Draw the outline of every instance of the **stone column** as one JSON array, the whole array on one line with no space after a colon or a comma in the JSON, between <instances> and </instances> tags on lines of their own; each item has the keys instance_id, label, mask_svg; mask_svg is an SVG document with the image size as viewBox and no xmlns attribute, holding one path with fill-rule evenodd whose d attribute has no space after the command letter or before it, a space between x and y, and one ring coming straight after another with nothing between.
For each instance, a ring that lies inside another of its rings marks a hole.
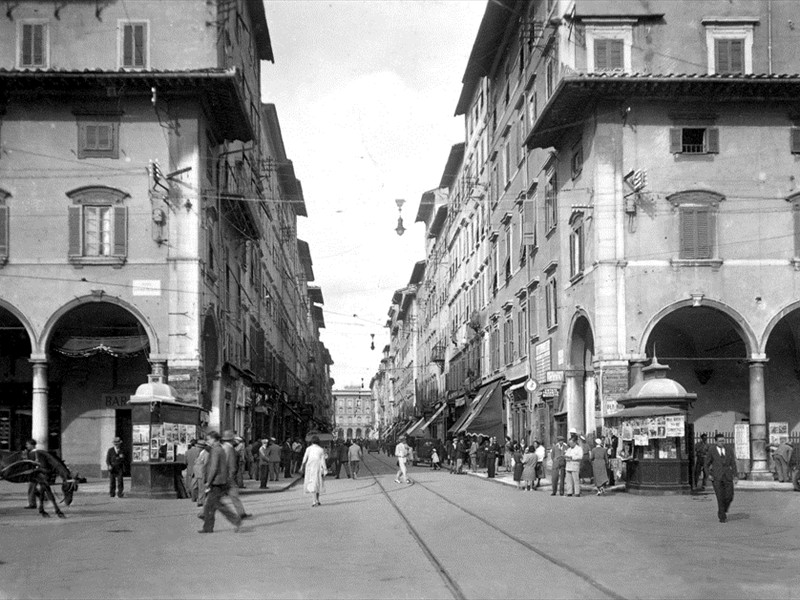
<instances>
[{"instance_id":1,"label":"stone column","mask_svg":"<svg viewBox=\"0 0 800 600\"><path fill-rule=\"evenodd\" d=\"M768 469L767 444L768 440L767 431L764 374L764 367L767 359L760 357L749 360L750 426L750 480L773 480L772 474Z\"/></svg>"},{"instance_id":2,"label":"stone column","mask_svg":"<svg viewBox=\"0 0 800 600\"><path fill-rule=\"evenodd\" d=\"M568 430L574 428L580 433L585 433L586 419L585 420L583 370L573 370L565 370L565 387L563 392L565 395L565 402L567 410L567 424Z\"/></svg>"},{"instance_id":3,"label":"stone column","mask_svg":"<svg viewBox=\"0 0 800 600\"><path fill-rule=\"evenodd\" d=\"M588 437L591 431L592 439L597 426L596 415L596 404L597 384L594 372L585 371L584 383L585 426L584 431Z\"/></svg>"},{"instance_id":4,"label":"stone column","mask_svg":"<svg viewBox=\"0 0 800 600\"><path fill-rule=\"evenodd\" d=\"M29 360L32 364L33 375L32 396L32 432L31 437L36 440L38 449L49 450L48 398L48 388L47 369L48 363L46 358L33 357Z\"/></svg>"}]
</instances>

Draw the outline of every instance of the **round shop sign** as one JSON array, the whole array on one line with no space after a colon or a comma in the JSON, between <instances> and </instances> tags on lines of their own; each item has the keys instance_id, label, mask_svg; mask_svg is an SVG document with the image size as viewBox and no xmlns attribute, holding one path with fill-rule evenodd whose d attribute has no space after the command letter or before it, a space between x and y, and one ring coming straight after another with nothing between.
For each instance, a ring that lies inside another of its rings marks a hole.
<instances>
[{"instance_id":1,"label":"round shop sign","mask_svg":"<svg viewBox=\"0 0 800 600\"><path fill-rule=\"evenodd\" d=\"M524 386L527 391L532 393L533 392L538 388L538 382L534 379L531 378L526 381Z\"/></svg>"}]
</instances>

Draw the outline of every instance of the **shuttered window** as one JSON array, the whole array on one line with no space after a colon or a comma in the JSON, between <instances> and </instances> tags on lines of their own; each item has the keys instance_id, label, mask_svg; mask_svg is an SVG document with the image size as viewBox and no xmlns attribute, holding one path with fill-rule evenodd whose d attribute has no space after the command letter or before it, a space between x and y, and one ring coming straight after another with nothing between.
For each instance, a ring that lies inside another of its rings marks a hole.
<instances>
[{"instance_id":1,"label":"shuttered window","mask_svg":"<svg viewBox=\"0 0 800 600\"><path fill-rule=\"evenodd\" d=\"M71 195L74 204L68 207L68 256L71 262L82 264L122 264L127 256L127 207L121 204L126 194L110 188L85 188Z\"/></svg>"},{"instance_id":2,"label":"shuttered window","mask_svg":"<svg viewBox=\"0 0 800 600\"><path fill-rule=\"evenodd\" d=\"M532 198L527 199L523 202L522 213L522 244L525 246L530 246L534 247L537 245L536 226L535 196Z\"/></svg>"},{"instance_id":3,"label":"shuttered window","mask_svg":"<svg viewBox=\"0 0 800 600\"><path fill-rule=\"evenodd\" d=\"M119 158L119 117L115 116L80 115L77 123L78 131L78 158L111 158L115 159Z\"/></svg>"},{"instance_id":4,"label":"shuttered window","mask_svg":"<svg viewBox=\"0 0 800 600\"><path fill-rule=\"evenodd\" d=\"M594 72L611 71L619 71L624 70L624 41L621 39L594 39Z\"/></svg>"},{"instance_id":5,"label":"shuttered window","mask_svg":"<svg viewBox=\"0 0 800 600\"><path fill-rule=\"evenodd\" d=\"M714 208L707 206L680 206L680 259L712 259L714 252Z\"/></svg>"},{"instance_id":6,"label":"shuttered window","mask_svg":"<svg viewBox=\"0 0 800 600\"><path fill-rule=\"evenodd\" d=\"M545 191L545 229L548 233L556 227L557 223L558 206L557 205L557 190L558 182L555 170L550 176L547 183Z\"/></svg>"},{"instance_id":7,"label":"shuttered window","mask_svg":"<svg viewBox=\"0 0 800 600\"><path fill-rule=\"evenodd\" d=\"M791 153L796 154L800 154L800 127L792 127L790 131L790 145Z\"/></svg>"},{"instance_id":8,"label":"shuttered window","mask_svg":"<svg viewBox=\"0 0 800 600\"><path fill-rule=\"evenodd\" d=\"M124 23L122 27L121 56L121 66L124 68L131 68L138 69L147 67L147 23Z\"/></svg>"},{"instance_id":9,"label":"shuttered window","mask_svg":"<svg viewBox=\"0 0 800 600\"><path fill-rule=\"evenodd\" d=\"M45 23L22 23L20 30L21 36L19 57L20 67L31 68L42 68L47 67L47 41L46 37L47 31Z\"/></svg>"},{"instance_id":10,"label":"shuttered window","mask_svg":"<svg viewBox=\"0 0 800 600\"><path fill-rule=\"evenodd\" d=\"M0 204L0 265L3 265L8 260L9 252L9 207Z\"/></svg>"},{"instance_id":11,"label":"shuttered window","mask_svg":"<svg viewBox=\"0 0 800 600\"><path fill-rule=\"evenodd\" d=\"M558 308L557 285L557 279L554 276L547 281L545 289L546 313L546 325L548 329L555 327L558 323Z\"/></svg>"},{"instance_id":12,"label":"shuttered window","mask_svg":"<svg viewBox=\"0 0 800 600\"><path fill-rule=\"evenodd\" d=\"M715 127L683 127L683 128L670 128L670 153L675 154L715 154L719 153L719 130Z\"/></svg>"},{"instance_id":13,"label":"shuttered window","mask_svg":"<svg viewBox=\"0 0 800 600\"><path fill-rule=\"evenodd\" d=\"M744 39L715 39L714 43L715 57L715 73L720 74L744 74Z\"/></svg>"}]
</instances>

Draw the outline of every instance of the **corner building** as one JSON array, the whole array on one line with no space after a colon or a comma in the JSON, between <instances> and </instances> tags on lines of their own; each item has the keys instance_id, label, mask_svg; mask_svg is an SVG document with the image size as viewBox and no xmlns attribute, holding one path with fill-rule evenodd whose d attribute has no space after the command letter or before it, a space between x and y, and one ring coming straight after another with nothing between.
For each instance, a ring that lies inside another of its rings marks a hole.
<instances>
[{"instance_id":1,"label":"corner building","mask_svg":"<svg viewBox=\"0 0 800 600\"><path fill-rule=\"evenodd\" d=\"M309 293L310 253L296 238L296 216L306 216L301 186L285 153L274 107L260 102L261 62L274 60L263 4L259 1L28 2L10 2L0 20L0 402L0 450L17 450L31 434L42 447L56 450L83 475L100 475L105 450L118 435L131 456L130 396L150 373L164 375L184 402L202 407L199 427L234 429L248 437L256 434L255 407L278 415L280 427L302 429L326 415L330 386L327 367L331 360L318 341L321 294Z\"/></svg>"},{"instance_id":2,"label":"corner building","mask_svg":"<svg viewBox=\"0 0 800 600\"><path fill-rule=\"evenodd\" d=\"M615 426L616 400L641 377L641 368L653 355L671 367L670 376L699 396L689 415L696 431L733 433L735 423L749 423L751 477L768 476L767 430L770 423L787 423L791 435L800 434L795 352L800 303L797 298L800 219L797 161L800 154L800 114L796 100L800 87L796 24L800 9L795 3L735 0L730 2L544 0L488 3L465 73L456 112L465 116L466 142L460 166L446 188L447 258L451 267L449 326L451 338L444 367L451 374L444 397L473 396L494 380L502 383L501 421L505 432L518 439L538 439L548 443L571 427L591 435ZM471 364L461 369L459 361L473 346L479 349ZM430 235L440 235L431 210L426 223ZM533 378L538 388L528 393L518 383Z\"/></svg>"}]
</instances>

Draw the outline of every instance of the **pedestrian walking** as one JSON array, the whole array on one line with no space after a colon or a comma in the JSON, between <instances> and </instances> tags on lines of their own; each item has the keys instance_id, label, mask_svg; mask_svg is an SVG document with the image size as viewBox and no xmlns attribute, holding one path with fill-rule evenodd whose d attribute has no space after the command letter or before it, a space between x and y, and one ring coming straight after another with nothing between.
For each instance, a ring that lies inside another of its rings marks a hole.
<instances>
[{"instance_id":1,"label":"pedestrian walking","mask_svg":"<svg viewBox=\"0 0 800 600\"><path fill-rule=\"evenodd\" d=\"M497 441L497 438L493 436L490 439L487 455L487 474L489 478L495 478L498 469L500 458L501 449Z\"/></svg>"},{"instance_id":2,"label":"pedestrian walking","mask_svg":"<svg viewBox=\"0 0 800 600\"><path fill-rule=\"evenodd\" d=\"M562 496L564 495L565 477L566 458L565 454L568 447L564 440L564 436L558 436L556 444L552 447L550 452L552 464L551 481L552 488L551 495L558 493Z\"/></svg>"},{"instance_id":3,"label":"pedestrian walking","mask_svg":"<svg viewBox=\"0 0 800 600\"><path fill-rule=\"evenodd\" d=\"M199 533L213 533L216 513L218 509L227 520L233 524L237 533L241 524L241 519L234 509L223 503L223 499L227 496L229 487L229 468L224 449L221 445L219 432L211 431L206 434L209 442L209 459L207 467L205 483L206 499L202 516L204 523Z\"/></svg>"},{"instance_id":4,"label":"pedestrian walking","mask_svg":"<svg viewBox=\"0 0 800 600\"><path fill-rule=\"evenodd\" d=\"M311 507L319 506L321 503L319 498L321 493L325 492L324 479L327 469L326 465L325 450L319 445L320 439L315 435L311 437L310 444L305 450L303 458L301 462L300 471L304 476L304 493L313 494L314 499Z\"/></svg>"},{"instance_id":5,"label":"pedestrian walking","mask_svg":"<svg viewBox=\"0 0 800 600\"><path fill-rule=\"evenodd\" d=\"M37 443L35 439L31 438L25 441L25 448L22 452L22 459L33 461L38 463L37 451L36 447ZM27 495L27 502L26 509L37 509L36 492L37 481L35 477L32 477L28 484Z\"/></svg>"},{"instance_id":6,"label":"pedestrian walking","mask_svg":"<svg viewBox=\"0 0 800 600\"><path fill-rule=\"evenodd\" d=\"M120 498L124 497L124 474L125 456L121 447L122 441L120 437L115 437L112 442L112 447L107 451L106 458L106 464L108 468L110 483L110 487L109 492L111 498L116 496Z\"/></svg>"},{"instance_id":7,"label":"pedestrian walking","mask_svg":"<svg viewBox=\"0 0 800 600\"><path fill-rule=\"evenodd\" d=\"M267 450L267 456L269 468L269 477L270 481L278 481L280 473L281 453L281 448L274 437L270 437L269 440L269 444Z\"/></svg>"},{"instance_id":8,"label":"pedestrian walking","mask_svg":"<svg viewBox=\"0 0 800 600\"><path fill-rule=\"evenodd\" d=\"M716 434L715 439L715 446L711 447L708 452L705 465L712 480L718 506L718 518L721 523L727 523L727 513L734 496L734 483L738 479L735 460L733 453L724 447L724 438L723 434Z\"/></svg>"},{"instance_id":9,"label":"pedestrian walking","mask_svg":"<svg viewBox=\"0 0 800 600\"><path fill-rule=\"evenodd\" d=\"M224 451L228 470L228 485L227 494L238 516L243 519L249 516L246 512L239 495L238 477L241 466L239 462L239 456L233 444L235 443L235 434L230 430L226 430L221 437L222 442L221 444Z\"/></svg>"},{"instance_id":10,"label":"pedestrian walking","mask_svg":"<svg viewBox=\"0 0 800 600\"><path fill-rule=\"evenodd\" d=\"M533 445L536 456L537 457L535 469L535 474L534 489L538 488L544 473L544 462L546 454L545 447L538 440L534 440Z\"/></svg>"},{"instance_id":11,"label":"pedestrian walking","mask_svg":"<svg viewBox=\"0 0 800 600\"><path fill-rule=\"evenodd\" d=\"M581 493L580 482L580 469L584 454L583 448L579 445L577 437L571 436L568 442L568 447L565 452L566 466L565 464L566 495L571 496L580 497Z\"/></svg>"},{"instance_id":12,"label":"pedestrian walking","mask_svg":"<svg viewBox=\"0 0 800 600\"><path fill-rule=\"evenodd\" d=\"M598 496L605 494L605 487L608 483L608 454L601 438L595 438L595 446L591 451L591 458L594 481L596 492Z\"/></svg>"},{"instance_id":13,"label":"pedestrian walking","mask_svg":"<svg viewBox=\"0 0 800 600\"><path fill-rule=\"evenodd\" d=\"M703 433L700 437L700 441L695 444L694 452L695 456L694 482L696 487L699 483L699 489L704 489L706 485L708 475L705 464L709 446L707 442L707 434ZM702 472L702 480L700 480L700 475Z\"/></svg>"},{"instance_id":14,"label":"pedestrian walking","mask_svg":"<svg viewBox=\"0 0 800 600\"><path fill-rule=\"evenodd\" d=\"M204 440L197 440L195 447L199 450L193 465L192 474L192 479L189 491L191 498L196 502L198 507L203 507L205 499L205 477L209 455L207 444Z\"/></svg>"},{"instance_id":15,"label":"pedestrian walking","mask_svg":"<svg viewBox=\"0 0 800 600\"><path fill-rule=\"evenodd\" d=\"M535 472L537 460L537 456L533 445L530 445L525 451L522 457L523 472L522 475L523 488L527 491L531 491L535 477Z\"/></svg>"},{"instance_id":16,"label":"pedestrian walking","mask_svg":"<svg viewBox=\"0 0 800 600\"><path fill-rule=\"evenodd\" d=\"M248 470L246 446L242 437L237 435L234 439L234 449L236 453L237 459L236 485L239 488L244 488L244 473Z\"/></svg>"},{"instance_id":17,"label":"pedestrian walking","mask_svg":"<svg viewBox=\"0 0 800 600\"><path fill-rule=\"evenodd\" d=\"M350 472L353 479L356 479L359 471L360 462L362 458L362 448L355 440L348 449L348 456Z\"/></svg>"},{"instance_id":18,"label":"pedestrian walking","mask_svg":"<svg viewBox=\"0 0 800 600\"><path fill-rule=\"evenodd\" d=\"M468 453L469 459L470 471L473 473L477 472L478 465L477 462L478 445L477 436L473 435L470 443Z\"/></svg>"},{"instance_id":19,"label":"pedestrian walking","mask_svg":"<svg viewBox=\"0 0 800 600\"><path fill-rule=\"evenodd\" d=\"M269 471L269 457L268 452L270 440L266 438L262 440L261 445L258 450L258 463L260 483L260 489L268 489Z\"/></svg>"},{"instance_id":20,"label":"pedestrian walking","mask_svg":"<svg viewBox=\"0 0 800 600\"><path fill-rule=\"evenodd\" d=\"M247 444L248 469L251 480L260 480L258 453L263 441L259 439Z\"/></svg>"},{"instance_id":21,"label":"pedestrian walking","mask_svg":"<svg viewBox=\"0 0 800 600\"><path fill-rule=\"evenodd\" d=\"M302 460L304 452L304 448L299 438L296 438L292 444L292 465L291 470L292 474L299 473Z\"/></svg>"},{"instance_id":22,"label":"pedestrian walking","mask_svg":"<svg viewBox=\"0 0 800 600\"><path fill-rule=\"evenodd\" d=\"M340 478L341 467L344 466L346 477L351 478L349 462L349 454L348 452L350 444L350 440L340 443L337 450L338 454L338 468L336 468L336 479Z\"/></svg>"},{"instance_id":23,"label":"pedestrian walking","mask_svg":"<svg viewBox=\"0 0 800 600\"><path fill-rule=\"evenodd\" d=\"M522 449L518 443L514 442L511 462L513 466L513 479L517 484L517 486L520 491L524 489L523 471L524 473L523 454Z\"/></svg>"},{"instance_id":24,"label":"pedestrian walking","mask_svg":"<svg viewBox=\"0 0 800 600\"><path fill-rule=\"evenodd\" d=\"M197 440L192 437L189 442L185 457L186 469L184 475L184 486L187 491L187 495L192 501L196 502L197 498L197 491L193 488L194 472L194 465L200 452L200 449L197 445Z\"/></svg>"},{"instance_id":25,"label":"pedestrian walking","mask_svg":"<svg viewBox=\"0 0 800 600\"><path fill-rule=\"evenodd\" d=\"M290 439L286 439L281 447L281 466L283 470L283 478L291 478L292 451Z\"/></svg>"},{"instance_id":26,"label":"pedestrian walking","mask_svg":"<svg viewBox=\"0 0 800 600\"><path fill-rule=\"evenodd\" d=\"M794 448L785 440L778 445L773 454L773 457L777 473L778 481L783 482L791 481L791 475L790 464Z\"/></svg>"},{"instance_id":27,"label":"pedestrian walking","mask_svg":"<svg viewBox=\"0 0 800 600\"><path fill-rule=\"evenodd\" d=\"M439 454L436 448L434 447L431 452L431 462L433 470L440 470L440 461Z\"/></svg>"},{"instance_id":28,"label":"pedestrian walking","mask_svg":"<svg viewBox=\"0 0 800 600\"><path fill-rule=\"evenodd\" d=\"M406 442L406 438L403 434L399 439L399 441L395 448L395 455L397 459L398 470L395 481L397 483L401 483L403 482L409 484L411 483L407 473L407 460L410 453L410 449Z\"/></svg>"},{"instance_id":29,"label":"pedestrian walking","mask_svg":"<svg viewBox=\"0 0 800 600\"><path fill-rule=\"evenodd\" d=\"M513 443L510 437L506 436L505 440L504 449L504 454L503 463L505 468L505 472L510 472L512 468L513 447L514 449Z\"/></svg>"}]
</instances>

